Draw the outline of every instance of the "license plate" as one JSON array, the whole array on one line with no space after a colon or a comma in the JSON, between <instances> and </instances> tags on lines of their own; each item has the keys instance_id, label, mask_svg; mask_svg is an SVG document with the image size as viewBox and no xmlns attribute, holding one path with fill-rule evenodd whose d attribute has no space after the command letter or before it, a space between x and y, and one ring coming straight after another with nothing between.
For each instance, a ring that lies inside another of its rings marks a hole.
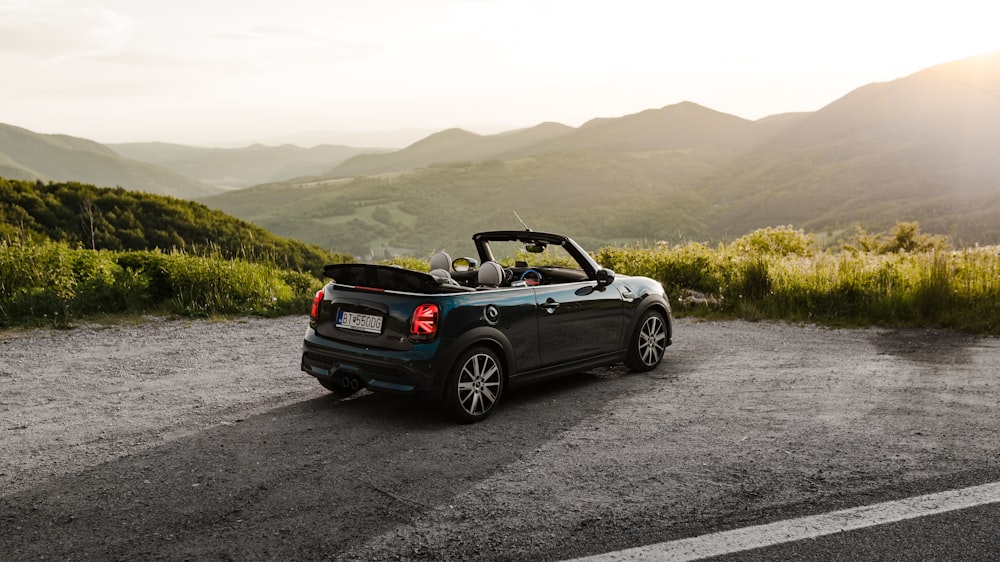
<instances>
[{"instance_id":1,"label":"license plate","mask_svg":"<svg viewBox=\"0 0 1000 562\"><path fill-rule=\"evenodd\" d=\"M355 313L341 310L338 315L336 326L339 328L361 331L371 333L381 333L383 317L379 316Z\"/></svg>"}]
</instances>

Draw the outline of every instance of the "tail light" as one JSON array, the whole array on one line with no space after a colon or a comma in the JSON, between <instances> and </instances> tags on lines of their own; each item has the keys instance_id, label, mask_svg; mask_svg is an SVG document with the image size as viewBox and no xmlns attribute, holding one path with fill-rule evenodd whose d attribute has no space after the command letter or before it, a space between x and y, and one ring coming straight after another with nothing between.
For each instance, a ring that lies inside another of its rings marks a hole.
<instances>
[{"instance_id":1,"label":"tail light","mask_svg":"<svg viewBox=\"0 0 1000 562\"><path fill-rule=\"evenodd\" d=\"M435 304L420 304L415 310L411 320L409 334L409 339L414 342L425 342L433 340L437 333L440 316L439 307Z\"/></svg>"},{"instance_id":2,"label":"tail light","mask_svg":"<svg viewBox=\"0 0 1000 562\"><path fill-rule=\"evenodd\" d=\"M324 290L319 290L316 294L313 301L310 314L310 324L314 327L318 324L319 320L320 310L320 306L324 297Z\"/></svg>"}]
</instances>

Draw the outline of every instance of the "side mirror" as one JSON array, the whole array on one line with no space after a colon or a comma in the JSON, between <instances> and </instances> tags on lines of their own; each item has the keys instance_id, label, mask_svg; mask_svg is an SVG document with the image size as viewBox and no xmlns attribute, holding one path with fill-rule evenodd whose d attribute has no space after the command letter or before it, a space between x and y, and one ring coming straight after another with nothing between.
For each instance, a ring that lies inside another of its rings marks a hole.
<instances>
[{"instance_id":1,"label":"side mirror","mask_svg":"<svg viewBox=\"0 0 1000 562\"><path fill-rule=\"evenodd\" d=\"M463 272L475 270L478 264L477 260L469 257L461 257L455 259L452 263L452 269L457 272Z\"/></svg>"},{"instance_id":2,"label":"side mirror","mask_svg":"<svg viewBox=\"0 0 1000 562\"><path fill-rule=\"evenodd\" d=\"M598 288L606 287L614 282L615 274L613 270L602 268L597 271L595 275L597 283Z\"/></svg>"}]
</instances>

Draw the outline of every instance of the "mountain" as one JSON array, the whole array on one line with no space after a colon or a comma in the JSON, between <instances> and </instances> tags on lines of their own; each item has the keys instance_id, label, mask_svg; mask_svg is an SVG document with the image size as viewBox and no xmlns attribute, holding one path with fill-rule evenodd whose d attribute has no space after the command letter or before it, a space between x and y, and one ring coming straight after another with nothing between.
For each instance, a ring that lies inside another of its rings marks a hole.
<instances>
[{"instance_id":1,"label":"mountain","mask_svg":"<svg viewBox=\"0 0 1000 562\"><path fill-rule=\"evenodd\" d=\"M314 130L285 134L255 141L267 145L279 145L290 144L305 147L312 147L325 144L370 147L379 147L396 150L409 145L435 132L433 129L408 128L391 130L371 131ZM240 147L255 143L251 142L238 143L240 144L228 143L229 147ZM216 146L228 146L220 144Z\"/></svg>"},{"instance_id":2,"label":"mountain","mask_svg":"<svg viewBox=\"0 0 1000 562\"><path fill-rule=\"evenodd\" d=\"M746 149L759 135L760 129L755 128L753 122L709 109L690 101L617 118L602 118L591 120L577 129L556 123L544 123L532 128L485 136L458 129L449 129L429 136L399 151L386 154L362 155L349 159L326 173L327 177L348 177L398 172L426 166L455 164L466 162L479 163L491 160L509 160L547 152L592 150L619 152L682 149L696 148L730 156L733 151Z\"/></svg>"},{"instance_id":3,"label":"mountain","mask_svg":"<svg viewBox=\"0 0 1000 562\"><path fill-rule=\"evenodd\" d=\"M926 230L949 233L961 241L1000 242L1000 205L1000 57L997 52L937 66L891 82L870 84L857 89L816 112L799 116L796 122L733 162L728 173L717 178L713 202L726 208L715 219L709 229L736 234L764 226L790 222L815 230L835 228L850 223L850 219L880 230L899 220L918 219Z\"/></svg>"},{"instance_id":4,"label":"mountain","mask_svg":"<svg viewBox=\"0 0 1000 562\"><path fill-rule=\"evenodd\" d=\"M722 171L733 155L754 145L756 124L691 103L684 103L614 119L593 120L578 128L549 123L501 135L483 136L457 129L444 130L394 154L355 156L334 171L369 172L371 176L270 184L208 198L201 201L280 233L356 254L407 252L419 255L433 248L454 248L466 243L470 233L490 227L520 228L512 211L518 212L536 229L572 232L579 242L590 245L631 242L641 238L674 239L679 231L690 237L709 236L703 221L713 212L704 195L689 189ZM778 127L762 127L762 131L782 130Z\"/></svg>"},{"instance_id":5,"label":"mountain","mask_svg":"<svg viewBox=\"0 0 1000 562\"><path fill-rule=\"evenodd\" d=\"M192 198L210 195L219 191L213 187L154 165L125 158L103 145L89 140L70 136L41 134L11 125L0 124L0 177L16 179L51 181L75 181L107 186L118 186L141 191L184 198Z\"/></svg>"},{"instance_id":6,"label":"mountain","mask_svg":"<svg viewBox=\"0 0 1000 562\"><path fill-rule=\"evenodd\" d=\"M256 144L241 148L209 148L154 142L150 143L128 143L107 145L112 149L125 157L157 165L216 187L228 189L240 188L298 177L321 175L331 167L355 155L372 152L386 152L386 149L358 148L334 145L321 145L310 148L303 148L289 144L278 146L267 146Z\"/></svg>"},{"instance_id":7,"label":"mountain","mask_svg":"<svg viewBox=\"0 0 1000 562\"><path fill-rule=\"evenodd\" d=\"M507 134L483 136L457 129L441 131L394 153L354 156L333 169L323 178L271 184L202 200L282 234L357 253L406 251L418 255L463 244L471 232L487 228L519 228L511 210L516 210L534 229L564 230L588 246L650 240L724 240L760 227L789 224L826 234L831 241L858 226L883 231L899 221L920 221L924 231L949 234L959 243L1000 243L1000 140L1000 52L939 65L893 81L864 85L815 112L780 114L753 122L686 102L616 118L595 119L577 128L549 123Z\"/></svg>"},{"instance_id":8,"label":"mountain","mask_svg":"<svg viewBox=\"0 0 1000 562\"><path fill-rule=\"evenodd\" d=\"M683 102L658 109L652 109L618 118L602 118L589 121L570 134L551 141L539 147L543 150L597 148L607 151L627 152L657 150L694 149L718 151L744 150L753 139L753 122L734 116L718 112L692 102Z\"/></svg>"},{"instance_id":9,"label":"mountain","mask_svg":"<svg viewBox=\"0 0 1000 562\"><path fill-rule=\"evenodd\" d=\"M247 147L243 149L204 149L163 144L115 145L122 152L234 185L269 177L267 183L197 199L280 234L355 254L427 254L434 249L466 247L470 233L487 228L519 228L513 210L538 230L563 230L589 247L645 241L725 240L761 227L788 224L822 234L830 242L859 226L871 231L886 230L899 221L918 221L925 232L948 234L959 244L1000 243L1000 142L1000 56L999 52L938 65L902 78L862 86L814 112L780 114L751 122L688 101L614 118L595 119L575 128L553 123L486 136L454 128L434 133L395 152L352 154L350 147ZM60 178L141 189L141 183L168 174L174 187L188 180L151 164L136 162L91 141L0 127L0 176L41 180Z\"/></svg>"},{"instance_id":10,"label":"mountain","mask_svg":"<svg viewBox=\"0 0 1000 562\"><path fill-rule=\"evenodd\" d=\"M401 150L387 154L371 154L355 156L330 170L324 175L332 177L347 177L403 171L419 167L424 167L437 163L451 163L467 161L477 162L494 159L512 158L529 152L531 148L548 140L562 136L573 130L570 126L553 123L544 123L532 128L491 135L481 135L460 129L450 129L433 134Z\"/></svg>"}]
</instances>

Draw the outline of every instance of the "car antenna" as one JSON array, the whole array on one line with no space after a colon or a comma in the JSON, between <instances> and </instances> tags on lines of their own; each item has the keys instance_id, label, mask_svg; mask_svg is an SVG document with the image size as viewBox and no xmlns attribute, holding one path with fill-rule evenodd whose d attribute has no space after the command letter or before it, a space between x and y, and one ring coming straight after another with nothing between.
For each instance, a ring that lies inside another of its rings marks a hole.
<instances>
[{"instance_id":1,"label":"car antenna","mask_svg":"<svg viewBox=\"0 0 1000 562\"><path fill-rule=\"evenodd\" d=\"M528 227L515 210L512 210L515 215L515 216L522 225L526 231L530 232L533 230L532 229Z\"/></svg>"}]
</instances>

